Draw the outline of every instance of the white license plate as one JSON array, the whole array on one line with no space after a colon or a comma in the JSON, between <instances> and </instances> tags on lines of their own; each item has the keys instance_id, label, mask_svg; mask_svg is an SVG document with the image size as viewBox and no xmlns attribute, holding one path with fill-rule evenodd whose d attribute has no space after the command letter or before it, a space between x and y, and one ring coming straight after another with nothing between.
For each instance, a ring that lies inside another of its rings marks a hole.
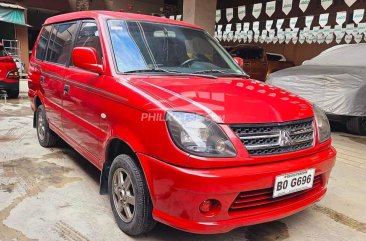
<instances>
[{"instance_id":1,"label":"white license plate","mask_svg":"<svg viewBox=\"0 0 366 241\"><path fill-rule=\"evenodd\" d=\"M273 194L273 198L281 196L300 191L307 189L312 188L314 179L315 171L315 169L307 169L309 170L304 170L292 173L283 174L283 175L276 176Z\"/></svg>"}]
</instances>

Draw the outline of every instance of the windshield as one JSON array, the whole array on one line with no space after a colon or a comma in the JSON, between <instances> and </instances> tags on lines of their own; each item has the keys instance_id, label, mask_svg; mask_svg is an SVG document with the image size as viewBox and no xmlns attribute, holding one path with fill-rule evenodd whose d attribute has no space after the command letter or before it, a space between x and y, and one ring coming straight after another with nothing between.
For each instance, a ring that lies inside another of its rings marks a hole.
<instances>
[{"instance_id":1,"label":"windshield","mask_svg":"<svg viewBox=\"0 0 366 241\"><path fill-rule=\"evenodd\" d=\"M118 72L128 73L139 72L151 72L155 71L167 74L176 73L192 74L195 73L223 75L228 74L245 75L245 74L226 51L216 43L217 42L204 31L175 25L157 23L119 20L108 20L108 27L112 44L112 48Z\"/></svg>"}]
</instances>

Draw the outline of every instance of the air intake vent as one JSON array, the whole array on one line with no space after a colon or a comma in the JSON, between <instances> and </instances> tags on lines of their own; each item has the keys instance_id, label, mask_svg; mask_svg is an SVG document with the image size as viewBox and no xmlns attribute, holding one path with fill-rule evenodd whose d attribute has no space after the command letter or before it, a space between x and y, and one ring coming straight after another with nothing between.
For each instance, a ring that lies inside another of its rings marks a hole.
<instances>
[{"instance_id":1,"label":"air intake vent","mask_svg":"<svg viewBox=\"0 0 366 241\"><path fill-rule=\"evenodd\" d=\"M309 193L313 192L317 192L322 189L323 186L320 174L314 178L313 187L309 189L293 193L283 196L275 198L272 197L273 192L273 188L262 189L243 192L240 193L234 201L229 209L229 213L238 212L248 212L248 214L253 211L258 210L265 207L269 208L274 205L279 204L291 200L298 199L302 198Z\"/></svg>"}]
</instances>

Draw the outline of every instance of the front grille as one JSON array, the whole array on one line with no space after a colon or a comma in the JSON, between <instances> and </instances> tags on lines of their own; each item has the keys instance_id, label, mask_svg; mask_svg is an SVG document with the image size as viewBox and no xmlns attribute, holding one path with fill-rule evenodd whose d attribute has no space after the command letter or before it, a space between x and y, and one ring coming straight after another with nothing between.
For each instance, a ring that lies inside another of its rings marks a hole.
<instances>
[{"instance_id":1,"label":"front grille","mask_svg":"<svg viewBox=\"0 0 366 241\"><path fill-rule=\"evenodd\" d=\"M297 199L302 199L307 193L312 192L317 192L322 188L322 184L321 175L319 175L314 177L313 187L312 188L297 192L275 198L272 197L273 193L273 188L269 188L242 192L238 195L230 207L229 210L230 213L241 212L239 213L246 212L249 216L249 214L258 213L259 208L270 208L275 206L273 205L279 205L286 201Z\"/></svg>"},{"instance_id":2,"label":"front grille","mask_svg":"<svg viewBox=\"0 0 366 241\"><path fill-rule=\"evenodd\" d=\"M257 156L279 154L297 151L309 148L313 146L314 138L314 128L312 119L305 119L297 121L278 123L244 125L232 125L231 127L248 151L250 155Z\"/></svg>"}]
</instances>

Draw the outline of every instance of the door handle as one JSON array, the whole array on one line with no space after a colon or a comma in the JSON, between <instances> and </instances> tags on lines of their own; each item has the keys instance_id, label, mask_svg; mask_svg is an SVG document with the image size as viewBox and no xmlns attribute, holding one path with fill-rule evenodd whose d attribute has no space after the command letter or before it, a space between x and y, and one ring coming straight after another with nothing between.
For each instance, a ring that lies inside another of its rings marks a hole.
<instances>
[{"instance_id":1,"label":"door handle","mask_svg":"<svg viewBox=\"0 0 366 241\"><path fill-rule=\"evenodd\" d=\"M65 84L64 87L64 94L68 94L70 90L70 86Z\"/></svg>"},{"instance_id":2,"label":"door handle","mask_svg":"<svg viewBox=\"0 0 366 241\"><path fill-rule=\"evenodd\" d=\"M44 83L44 76L40 76L40 83Z\"/></svg>"}]
</instances>

